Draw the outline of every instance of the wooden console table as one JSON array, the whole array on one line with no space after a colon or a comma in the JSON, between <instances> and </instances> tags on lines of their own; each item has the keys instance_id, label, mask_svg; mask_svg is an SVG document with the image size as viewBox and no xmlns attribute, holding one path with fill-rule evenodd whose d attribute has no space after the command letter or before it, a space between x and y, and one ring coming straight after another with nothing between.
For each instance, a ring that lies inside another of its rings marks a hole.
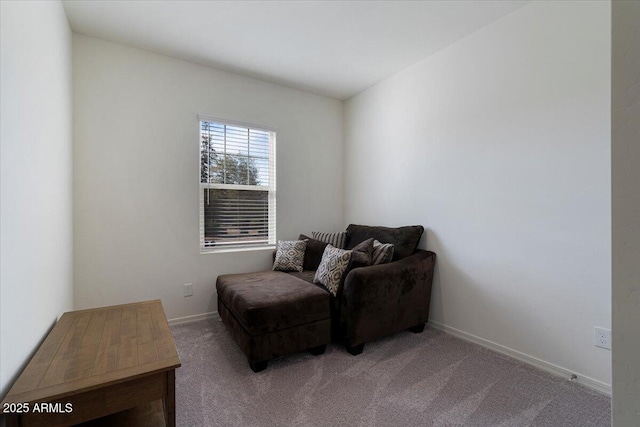
<instances>
[{"instance_id":1,"label":"wooden console table","mask_svg":"<svg viewBox=\"0 0 640 427\"><path fill-rule=\"evenodd\" d=\"M148 405L155 401L162 400L166 426L175 427L175 369L182 365L160 300L136 303L65 313L55 325L6 396L0 410L5 412L8 427L44 426L48 427L69 426L141 406Z\"/></svg>"}]
</instances>

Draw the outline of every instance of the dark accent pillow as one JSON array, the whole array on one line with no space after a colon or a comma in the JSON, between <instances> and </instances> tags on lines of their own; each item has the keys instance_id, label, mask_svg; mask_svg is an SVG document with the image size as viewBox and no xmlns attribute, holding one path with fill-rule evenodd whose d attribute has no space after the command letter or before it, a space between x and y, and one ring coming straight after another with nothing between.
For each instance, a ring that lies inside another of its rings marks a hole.
<instances>
[{"instance_id":1,"label":"dark accent pillow","mask_svg":"<svg viewBox=\"0 0 640 427\"><path fill-rule=\"evenodd\" d=\"M373 264L374 241L373 237L362 242L357 245L352 249L353 253L352 254L351 263L347 271L350 271L351 269L365 266L369 266Z\"/></svg>"},{"instance_id":2,"label":"dark accent pillow","mask_svg":"<svg viewBox=\"0 0 640 427\"><path fill-rule=\"evenodd\" d=\"M341 293L344 282L350 271L356 268L369 266L373 265L374 243L374 239L373 238L363 241L351 250L352 254L350 261L346 269L341 278L339 286L336 292L337 294Z\"/></svg>"},{"instance_id":3,"label":"dark accent pillow","mask_svg":"<svg viewBox=\"0 0 640 427\"><path fill-rule=\"evenodd\" d=\"M421 235L425 231L421 225L393 228L378 226L370 226L350 224L347 229L347 238L346 249L351 249L366 239L373 238L381 242L390 243L394 245L394 250L393 261L398 260L406 257L414 253L420 240Z\"/></svg>"},{"instance_id":4,"label":"dark accent pillow","mask_svg":"<svg viewBox=\"0 0 640 427\"><path fill-rule=\"evenodd\" d=\"M320 263L325 249L328 243L313 239L301 233L298 240L306 240L307 242L304 258L303 267L304 271L311 270L317 270Z\"/></svg>"}]
</instances>

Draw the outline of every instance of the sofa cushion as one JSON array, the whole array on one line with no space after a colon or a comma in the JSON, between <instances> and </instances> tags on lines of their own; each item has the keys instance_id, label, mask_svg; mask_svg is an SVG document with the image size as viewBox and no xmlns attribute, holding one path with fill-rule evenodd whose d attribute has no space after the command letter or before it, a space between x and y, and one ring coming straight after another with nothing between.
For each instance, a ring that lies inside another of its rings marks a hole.
<instances>
[{"instance_id":1,"label":"sofa cushion","mask_svg":"<svg viewBox=\"0 0 640 427\"><path fill-rule=\"evenodd\" d=\"M327 292L325 288L313 283L313 281L315 274L315 270L306 270L302 272L291 272L287 273L295 277L313 285L314 286L319 286L324 290L322 291Z\"/></svg>"},{"instance_id":2,"label":"sofa cushion","mask_svg":"<svg viewBox=\"0 0 640 427\"><path fill-rule=\"evenodd\" d=\"M347 238L346 249L351 249L363 241L369 238L373 238L383 243L390 243L394 245L394 250L393 261L398 260L406 257L414 253L424 229L421 225L393 228L377 226L369 226L350 224L347 229Z\"/></svg>"},{"instance_id":3,"label":"sofa cushion","mask_svg":"<svg viewBox=\"0 0 640 427\"><path fill-rule=\"evenodd\" d=\"M275 258L272 269L279 271L303 271L303 264L307 243L305 240L293 241L283 241L279 240L277 243Z\"/></svg>"},{"instance_id":4,"label":"sofa cushion","mask_svg":"<svg viewBox=\"0 0 640 427\"><path fill-rule=\"evenodd\" d=\"M312 232L312 237L317 240L328 243L339 249L343 249L345 248L347 232L345 231L332 233L316 232Z\"/></svg>"},{"instance_id":5,"label":"sofa cushion","mask_svg":"<svg viewBox=\"0 0 640 427\"><path fill-rule=\"evenodd\" d=\"M312 270L315 272L320 264L324 250L328 244L319 240L313 239L303 234L299 234L299 240L307 240L306 250L304 255L303 270Z\"/></svg>"},{"instance_id":6,"label":"sofa cushion","mask_svg":"<svg viewBox=\"0 0 640 427\"><path fill-rule=\"evenodd\" d=\"M330 318L329 294L318 286L312 285L287 273L275 271L261 271L263 272L224 275L218 276L216 286L219 299L251 335L256 335Z\"/></svg>"},{"instance_id":7,"label":"sofa cushion","mask_svg":"<svg viewBox=\"0 0 640 427\"><path fill-rule=\"evenodd\" d=\"M386 263L390 262L393 258L394 250L394 245L389 243L382 243L375 239L373 246L372 264L377 265Z\"/></svg>"},{"instance_id":8,"label":"sofa cushion","mask_svg":"<svg viewBox=\"0 0 640 427\"><path fill-rule=\"evenodd\" d=\"M325 249L322 259L314 278L314 283L322 284L330 292L332 296L336 296L341 283L342 283L342 279L351 259L352 251L339 249L332 246L333 245L328 245Z\"/></svg>"}]
</instances>

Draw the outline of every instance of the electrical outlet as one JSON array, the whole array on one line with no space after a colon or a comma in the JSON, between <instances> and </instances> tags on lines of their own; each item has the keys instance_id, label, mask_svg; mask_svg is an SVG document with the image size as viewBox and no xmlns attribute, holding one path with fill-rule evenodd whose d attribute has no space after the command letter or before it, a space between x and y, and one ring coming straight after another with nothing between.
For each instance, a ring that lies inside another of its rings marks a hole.
<instances>
[{"instance_id":1,"label":"electrical outlet","mask_svg":"<svg viewBox=\"0 0 640 427\"><path fill-rule=\"evenodd\" d=\"M594 327L594 344L595 346L611 350L611 330L609 329L598 327Z\"/></svg>"},{"instance_id":2,"label":"electrical outlet","mask_svg":"<svg viewBox=\"0 0 640 427\"><path fill-rule=\"evenodd\" d=\"M183 290L183 295L184 297L188 297L193 296L193 287L192 283L188 283L183 285L184 289Z\"/></svg>"}]
</instances>

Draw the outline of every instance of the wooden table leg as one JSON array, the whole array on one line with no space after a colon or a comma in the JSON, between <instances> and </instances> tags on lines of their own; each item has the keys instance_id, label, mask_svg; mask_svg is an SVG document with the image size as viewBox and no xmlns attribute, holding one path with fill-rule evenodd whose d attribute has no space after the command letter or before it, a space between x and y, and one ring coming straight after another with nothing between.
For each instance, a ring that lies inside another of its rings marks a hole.
<instances>
[{"instance_id":1,"label":"wooden table leg","mask_svg":"<svg viewBox=\"0 0 640 427\"><path fill-rule=\"evenodd\" d=\"M164 400L164 405L165 419L166 427L175 427L176 423L175 400L175 370L167 371L167 394Z\"/></svg>"}]
</instances>

